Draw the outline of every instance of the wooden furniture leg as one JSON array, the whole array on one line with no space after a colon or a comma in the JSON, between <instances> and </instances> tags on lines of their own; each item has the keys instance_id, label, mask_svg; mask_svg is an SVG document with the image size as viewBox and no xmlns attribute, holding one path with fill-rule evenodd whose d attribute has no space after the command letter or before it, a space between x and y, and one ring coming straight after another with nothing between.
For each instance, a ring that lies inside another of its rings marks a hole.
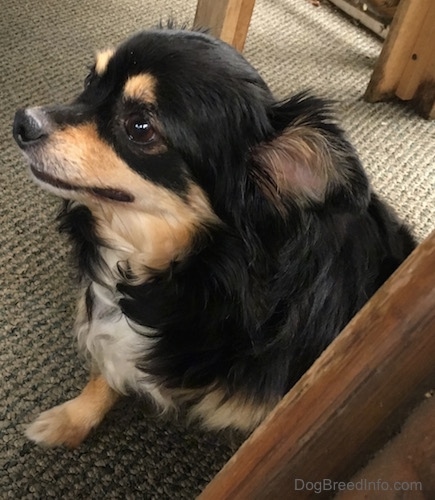
<instances>
[{"instance_id":1,"label":"wooden furniture leg","mask_svg":"<svg viewBox=\"0 0 435 500\"><path fill-rule=\"evenodd\" d=\"M405 101L413 101L418 112L427 118L435 118L435 0L401 0L390 28L389 34L385 42L364 98L371 103L396 96Z\"/></svg>"},{"instance_id":2,"label":"wooden furniture leg","mask_svg":"<svg viewBox=\"0 0 435 500\"><path fill-rule=\"evenodd\" d=\"M242 51L244 46L255 2L255 0L198 0L194 26L201 27L210 28L212 34L233 46L238 50Z\"/></svg>"},{"instance_id":3,"label":"wooden furniture leg","mask_svg":"<svg viewBox=\"0 0 435 500\"><path fill-rule=\"evenodd\" d=\"M403 422L412 406L423 399L425 392L435 384L435 231L417 249L353 319L338 337L278 405L272 413L241 447L201 494L199 500L259 500L288 498L292 500L330 496L332 491L323 490L319 495L309 488L298 488L302 484L325 481L346 481L377 451Z\"/></svg>"}]
</instances>

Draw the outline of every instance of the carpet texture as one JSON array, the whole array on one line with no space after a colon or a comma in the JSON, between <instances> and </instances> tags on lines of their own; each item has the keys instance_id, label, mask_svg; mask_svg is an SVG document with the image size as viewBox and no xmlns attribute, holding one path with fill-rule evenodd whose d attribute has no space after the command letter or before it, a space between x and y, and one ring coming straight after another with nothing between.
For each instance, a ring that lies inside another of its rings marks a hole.
<instances>
[{"instance_id":1,"label":"carpet texture","mask_svg":"<svg viewBox=\"0 0 435 500\"><path fill-rule=\"evenodd\" d=\"M11 124L16 107L67 100L77 93L95 49L113 45L131 33L171 16L181 21L191 21L194 15L195 0L146 0L112 1L80 0L60 2L2 0L0 22L0 326L0 498L26 499L53 498L76 499L137 498L155 499L194 498L242 442L240 436L207 433L187 423L182 416L177 420L162 420L148 415L143 403L127 400L118 405L94 434L77 450L43 450L28 442L23 434L24 425L40 412L77 395L88 379L70 334L77 292L68 265L68 245L57 233L53 220L59 201L37 188L28 178L24 162L11 139ZM308 87L337 102L338 113L361 156L375 187L413 227L418 239L426 236L435 226L435 123L425 122L401 103L369 105L361 99L381 47L379 41L327 6L316 8L304 0L257 0L245 51L246 57L257 67L279 97Z\"/></svg>"}]
</instances>

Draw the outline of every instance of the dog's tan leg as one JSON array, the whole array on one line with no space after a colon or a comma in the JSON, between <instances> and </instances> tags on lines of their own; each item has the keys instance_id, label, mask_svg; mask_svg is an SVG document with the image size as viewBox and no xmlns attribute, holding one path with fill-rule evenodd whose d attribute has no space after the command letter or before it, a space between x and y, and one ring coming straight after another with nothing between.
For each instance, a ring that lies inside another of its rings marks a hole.
<instances>
[{"instance_id":1,"label":"dog's tan leg","mask_svg":"<svg viewBox=\"0 0 435 500\"><path fill-rule=\"evenodd\" d=\"M107 383L103 376L99 375L91 378L79 396L67 402L42 413L28 428L26 432L27 437L39 444L46 446L55 446L64 445L72 448L77 446L84 440L91 430L98 425L117 400L119 396Z\"/></svg>"}]
</instances>

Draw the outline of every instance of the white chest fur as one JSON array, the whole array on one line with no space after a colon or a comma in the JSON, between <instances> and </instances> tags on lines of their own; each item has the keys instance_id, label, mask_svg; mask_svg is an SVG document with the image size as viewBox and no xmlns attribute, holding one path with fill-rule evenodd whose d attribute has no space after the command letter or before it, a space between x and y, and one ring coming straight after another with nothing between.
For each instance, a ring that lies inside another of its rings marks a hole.
<instances>
[{"instance_id":1,"label":"white chest fur","mask_svg":"<svg viewBox=\"0 0 435 500\"><path fill-rule=\"evenodd\" d=\"M114 204L97 203L89 207L94 215L98 237L108 245L99 247L100 258L103 264L98 277L103 285L93 282L88 286L92 304L91 315L87 315L86 302L86 289L79 303L76 331L81 352L89 359L94 370L102 374L112 388L121 393L131 392L148 393L163 409L172 404L150 379L145 372L137 368L137 364L153 347L152 330L135 324L124 316L118 304L119 297L116 287L119 276L118 266L132 272L138 285L148 279L148 269L165 269L172 261L182 257L190 247L190 243L201 219L210 220L212 216L205 198L194 190L187 203L159 189L157 200L161 204L151 212L136 204L125 206ZM145 201L150 196L144 196Z\"/></svg>"},{"instance_id":2,"label":"white chest fur","mask_svg":"<svg viewBox=\"0 0 435 500\"><path fill-rule=\"evenodd\" d=\"M150 395L160 407L166 408L171 404L151 381L144 371L137 368L137 362L153 348L153 341L151 337L153 330L136 324L125 317L118 304L119 295L116 290L116 264L119 260L119 253L114 250L104 249L102 254L107 265L104 276L100 276L105 286L94 282L89 285L89 291L84 290L79 302L75 330L80 351L89 361L93 370L102 374L110 386L118 392L124 394L133 392ZM86 293L90 293L91 301L91 313L89 316L86 306Z\"/></svg>"},{"instance_id":3,"label":"white chest fur","mask_svg":"<svg viewBox=\"0 0 435 500\"><path fill-rule=\"evenodd\" d=\"M244 430L249 430L260 422L273 406L252 404L236 394L229 398L225 397L225 392L215 387L208 392L191 390L185 390L178 394L172 392L173 400L169 391L160 389L144 371L137 368L137 362L153 348L152 329L140 326L125 317L118 304L119 297L116 288L116 264L126 257L118 251L103 249L102 255L107 266L104 275L98 277L104 282L104 286L95 282L91 282L89 292L92 298L92 312L88 315L86 304L86 290L84 290L79 302L76 330L80 350L91 363L93 370L103 375L108 384L116 391L123 394L131 392L148 395L162 411L176 407L179 395L185 401L197 399L190 412L192 417L202 419L206 427L213 429L220 429L231 426Z\"/></svg>"}]
</instances>

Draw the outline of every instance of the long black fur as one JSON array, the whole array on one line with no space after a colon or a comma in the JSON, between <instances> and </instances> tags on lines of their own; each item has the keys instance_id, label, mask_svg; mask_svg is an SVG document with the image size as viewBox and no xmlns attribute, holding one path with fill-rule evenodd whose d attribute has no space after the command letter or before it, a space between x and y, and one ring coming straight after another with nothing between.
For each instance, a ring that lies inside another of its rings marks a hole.
<instances>
[{"instance_id":1,"label":"long black fur","mask_svg":"<svg viewBox=\"0 0 435 500\"><path fill-rule=\"evenodd\" d=\"M115 112L117 91L131 74L150 71L160 83L157 96L159 117L165 129L173 163L180 167L170 182L158 178L160 166L150 179L183 196L184 176L198 184L206 193L221 223L202 228L187 257L170 265L165 271L154 271L153 278L140 285L132 285L127 276L118 283L123 313L136 323L155 328L155 346L139 365L161 385L172 388L198 389L212 386L221 387L229 398L234 393L242 394L250 401L266 403L282 396L302 375L325 348L414 248L415 243L408 230L372 191L356 153L332 118L329 103L308 94L301 94L282 102L277 102L255 70L234 50L203 33L157 30L137 35L119 49L110 64L108 77L101 88L94 82L77 101L76 106L92 108L101 136L125 157L125 147L117 141L109 119ZM328 143L338 171L345 171L346 182L328 188L323 200L300 204L290 195L281 197L281 207L266 192L277 188L276 181L258 159L256 149L280 136L284 130L301 123L317 131ZM69 233L76 248L77 262L84 276L91 280L98 275L100 241L96 236L92 214L88 209L67 204L61 216L61 229ZM129 155L131 167L141 172L141 159Z\"/></svg>"}]
</instances>

